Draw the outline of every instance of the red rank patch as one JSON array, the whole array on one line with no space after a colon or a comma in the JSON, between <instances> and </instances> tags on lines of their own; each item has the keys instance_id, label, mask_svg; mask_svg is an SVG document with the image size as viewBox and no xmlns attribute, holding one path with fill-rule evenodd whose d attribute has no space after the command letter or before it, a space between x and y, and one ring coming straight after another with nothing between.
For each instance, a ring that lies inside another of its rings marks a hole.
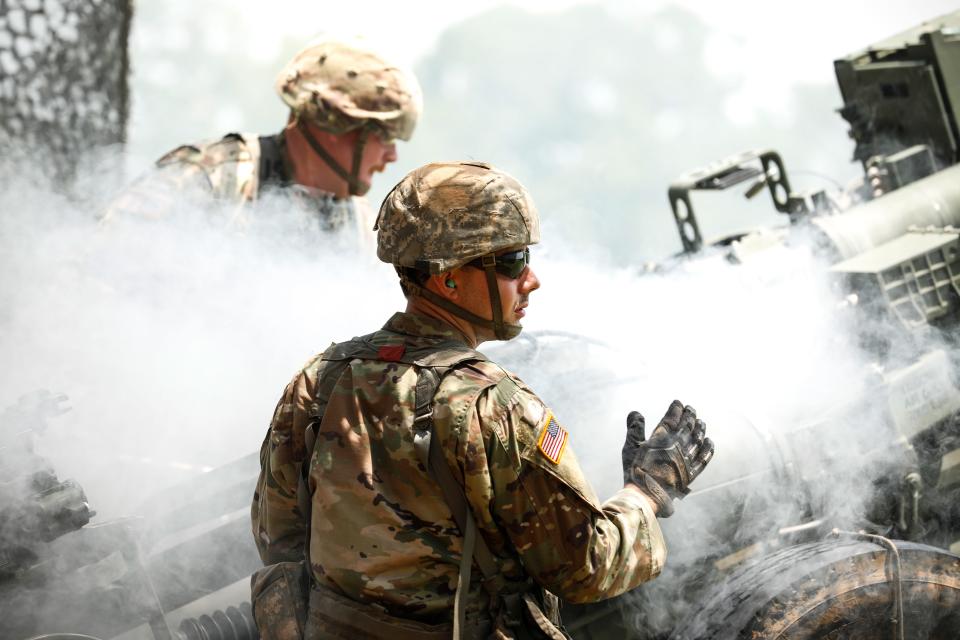
<instances>
[{"instance_id":1,"label":"red rank patch","mask_svg":"<svg viewBox=\"0 0 960 640\"><path fill-rule=\"evenodd\" d=\"M400 344L398 345L387 345L381 346L378 350L378 359L382 361L393 362L400 361L405 352L405 344Z\"/></svg>"}]
</instances>

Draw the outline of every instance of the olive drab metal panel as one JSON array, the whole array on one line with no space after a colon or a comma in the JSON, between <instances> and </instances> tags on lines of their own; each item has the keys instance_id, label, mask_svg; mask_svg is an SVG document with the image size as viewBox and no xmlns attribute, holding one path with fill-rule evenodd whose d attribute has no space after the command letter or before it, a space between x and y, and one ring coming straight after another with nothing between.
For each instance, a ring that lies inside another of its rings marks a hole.
<instances>
[{"instance_id":1,"label":"olive drab metal panel","mask_svg":"<svg viewBox=\"0 0 960 640\"><path fill-rule=\"evenodd\" d=\"M933 19L856 53L835 61L835 70L844 103L840 113L850 126L850 135L856 144L854 158L866 164L875 156L890 154L917 144L929 145L940 168L954 164L960 159L960 82L956 73L960 66L960 11Z\"/></svg>"}]
</instances>

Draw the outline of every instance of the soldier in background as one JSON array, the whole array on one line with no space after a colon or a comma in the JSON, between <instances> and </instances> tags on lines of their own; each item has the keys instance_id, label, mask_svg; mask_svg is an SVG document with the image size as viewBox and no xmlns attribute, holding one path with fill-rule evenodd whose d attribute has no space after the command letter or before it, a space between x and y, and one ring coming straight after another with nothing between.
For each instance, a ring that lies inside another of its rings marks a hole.
<instances>
[{"instance_id":1,"label":"soldier in background","mask_svg":"<svg viewBox=\"0 0 960 640\"><path fill-rule=\"evenodd\" d=\"M178 147L158 160L155 170L137 180L109 206L102 217L107 224L131 214L147 218L164 218L181 206L209 206L211 199L225 208L230 224L249 223L245 205L272 189L281 190L315 217L323 229L334 229L353 224L366 231L373 225L365 200L352 197L368 192L373 175L397 159L395 140L410 140L422 107L421 89L414 77L359 43L324 37L299 52L279 75L275 89L291 110L287 124L280 134L264 136L232 132L219 140Z\"/></svg>"},{"instance_id":2,"label":"soldier in background","mask_svg":"<svg viewBox=\"0 0 960 640\"><path fill-rule=\"evenodd\" d=\"M480 162L429 164L406 176L383 201L378 218L378 257L396 266L407 302L406 312L395 314L380 331L332 346L309 362L284 390L261 450L261 472L252 507L253 533L265 567L253 579L254 612L262 638L563 638L556 599L586 603L618 595L659 574L667 552L657 519L672 514L674 497L682 496L713 455L713 446L694 410L675 401L648 440L640 413L630 413L623 451L624 488L601 504L578 465L570 435L558 418L522 381L474 349L484 341L518 336L531 293L541 285L529 264L529 245L539 242L539 220L529 193L511 176Z\"/></svg>"}]
</instances>

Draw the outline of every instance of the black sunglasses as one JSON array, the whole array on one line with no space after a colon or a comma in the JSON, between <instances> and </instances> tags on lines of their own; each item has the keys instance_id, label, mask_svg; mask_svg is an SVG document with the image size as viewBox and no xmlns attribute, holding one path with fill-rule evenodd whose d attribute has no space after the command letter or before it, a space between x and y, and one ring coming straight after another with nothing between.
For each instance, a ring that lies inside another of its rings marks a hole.
<instances>
[{"instance_id":1,"label":"black sunglasses","mask_svg":"<svg viewBox=\"0 0 960 640\"><path fill-rule=\"evenodd\" d=\"M465 264L483 269L493 260L493 265L496 272L509 278L514 279L519 278L530 262L530 252L529 248L507 253L497 256L482 256Z\"/></svg>"}]
</instances>

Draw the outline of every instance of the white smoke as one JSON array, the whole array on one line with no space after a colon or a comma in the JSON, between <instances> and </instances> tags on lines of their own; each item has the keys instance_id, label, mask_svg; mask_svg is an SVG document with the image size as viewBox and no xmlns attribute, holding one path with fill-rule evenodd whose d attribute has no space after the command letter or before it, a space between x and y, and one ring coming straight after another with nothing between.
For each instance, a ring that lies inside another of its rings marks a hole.
<instances>
[{"instance_id":1,"label":"white smoke","mask_svg":"<svg viewBox=\"0 0 960 640\"><path fill-rule=\"evenodd\" d=\"M534 266L544 286L531 296L527 330L562 330L603 343L586 362L575 357L554 364L576 372L599 365L612 383L603 406L589 408L595 418L585 425L570 424L576 448L588 450L579 457L595 462L601 494L616 489L619 473L612 463L618 456L626 413L635 408L646 415L649 433L674 397L697 407L708 426L708 434L719 443L721 453L737 443L726 442L724 422L711 420L711 409L738 412L774 425L794 423L813 412L844 402L864 365L854 339L836 309L837 298L826 275L825 263L806 246L774 248L746 264L733 265L719 255L684 263L669 272L641 274L638 269L616 269L603 262L570 259L576 253L548 245L534 252ZM559 394L549 399L554 403L577 406L577 398ZM552 371L519 372L521 376L549 381ZM571 349L576 340L566 340ZM541 392L550 397L549 387Z\"/></svg>"},{"instance_id":2,"label":"white smoke","mask_svg":"<svg viewBox=\"0 0 960 640\"><path fill-rule=\"evenodd\" d=\"M0 363L0 405L39 387L69 395L73 411L53 421L39 443L61 478L72 477L83 486L99 520L136 512L152 494L258 450L282 387L305 361L330 343L373 331L405 304L392 270L348 237L308 229L286 200L258 202L248 228L230 229L216 213L186 209L158 221L128 219L103 227L89 209L23 184L0 197ZM739 266L717 253L658 274L620 268L551 237L548 217L546 239L532 254L543 287L532 294L523 336L513 343L480 347L509 366L541 395L572 434L572 447L602 499L621 487L620 453L626 413L637 408L646 415L649 433L674 397L696 407L717 447L717 457L694 488L721 485L760 470L801 484L813 477L824 512L855 520L873 490L866 478L836 469L857 470L871 437L880 449L896 438L883 421L887 397L876 386L877 367L857 346L857 329L841 312L823 260L806 243L772 249ZM692 495L665 526L674 564L712 553L717 513L697 505ZM733 533L745 541L797 523L802 515L790 504L768 506L763 512L745 516ZM767 486L744 485L742 490L770 499ZM781 446L796 457L787 465L772 451ZM849 407L866 407L853 421ZM822 422L832 430L804 430Z\"/></svg>"},{"instance_id":3,"label":"white smoke","mask_svg":"<svg viewBox=\"0 0 960 640\"><path fill-rule=\"evenodd\" d=\"M732 264L721 251L708 252L658 274L614 269L602 261L578 259L576 249L548 243L533 258L543 288L532 295L526 323L534 346L504 345L490 349L508 359L553 408L556 416L573 433L571 445L602 499L622 486L620 454L626 413L635 408L645 414L649 434L673 397L695 406L718 450L715 459L693 486L694 494L676 505L677 515L662 522L669 551L667 575L626 597L641 628L666 633L697 606L683 590L693 577L712 565L728 568L772 548L800 540L790 528L812 523L803 535L814 538L833 527L852 529L868 526L879 478L889 480L894 491L912 458L905 440L960 408L942 342L933 338L920 351L893 318L849 310L839 281L828 271L829 261L801 229L787 245L770 248L740 264ZM895 358L885 359L862 348L861 337L868 332L889 342Z\"/></svg>"},{"instance_id":4,"label":"white smoke","mask_svg":"<svg viewBox=\"0 0 960 640\"><path fill-rule=\"evenodd\" d=\"M7 192L0 222L2 250L0 361L6 363L0 378L0 403L11 404L20 394L42 387L69 395L73 411L54 421L40 443L61 477L73 477L85 488L93 507L104 517L124 514L159 488L257 450L284 385L308 357L330 344L376 327L404 301L390 270L345 238L305 229L280 201L263 202L257 212L264 220L243 232L225 227L216 215L197 209L156 222L129 218L102 228L91 212L78 209L65 200L21 186Z\"/></svg>"},{"instance_id":5,"label":"white smoke","mask_svg":"<svg viewBox=\"0 0 960 640\"><path fill-rule=\"evenodd\" d=\"M43 448L60 471L81 481L100 513L118 515L158 487L257 450L281 390L299 365L330 343L374 330L404 302L391 269L345 238L303 229L280 201L259 202L254 226L238 232L204 211L187 211L160 221L126 220L101 228L90 211L77 210L65 199L21 189L7 191L2 224L3 275L0 291L4 305L0 353L4 363L0 400L7 403L37 387L68 393L74 408L43 437ZM618 488L617 460L626 412L641 409L651 430L674 396L698 408L722 457L738 446L717 413L744 416L770 430L787 429L846 403L860 391L870 370L849 327L843 324L823 261L804 245L774 249L743 265L732 265L718 255L658 275L614 267L598 256L581 258L549 238L534 250L534 266L544 286L531 296L526 333L567 332L540 340L537 370L514 367L554 406L561 421L568 414L586 422L569 421L574 446L602 496ZM569 392L580 379L591 391L603 404L584 406ZM517 346L488 344L483 347L495 357ZM562 380L558 393L550 385Z\"/></svg>"}]
</instances>

